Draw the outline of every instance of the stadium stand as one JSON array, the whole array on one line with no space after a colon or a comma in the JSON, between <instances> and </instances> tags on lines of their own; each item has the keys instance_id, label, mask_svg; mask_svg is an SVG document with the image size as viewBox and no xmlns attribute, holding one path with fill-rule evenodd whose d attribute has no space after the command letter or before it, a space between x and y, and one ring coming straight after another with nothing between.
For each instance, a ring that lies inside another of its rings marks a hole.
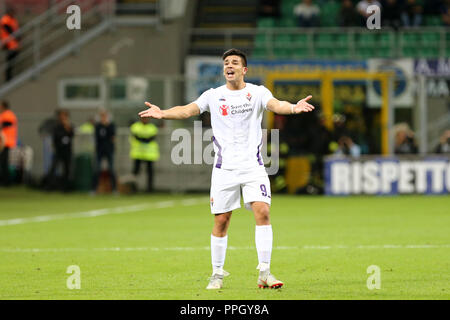
<instances>
[{"instance_id":1,"label":"stadium stand","mask_svg":"<svg viewBox=\"0 0 450 320\"><path fill-rule=\"evenodd\" d=\"M228 41L226 36L221 34L211 34L206 30L224 29L231 30L239 28L254 28L258 17L258 0L199 0L197 4L197 14L194 27L199 30L201 34L193 34L191 40L191 54L214 54L213 48L222 47L221 44ZM237 35L233 38L234 46L246 47L250 47L254 38L250 35Z\"/></svg>"},{"instance_id":2,"label":"stadium stand","mask_svg":"<svg viewBox=\"0 0 450 320\"><path fill-rule=\"evenodd\" d=\"M380 30L369 30L364 27L339 27L340 1L332 0L315 1L320 5L321 12L320 19L321 25L317 28L298 28L292 9L301 1L295 0L282 0L280 4L280 15L269 17L265 15L258 16L256 8L259 2L250 0L242 1L208 0L199 0L195 28L192 32L190 54L218 55L224 48L235 46L248 51L256 58L307 58L340 59L348 60L357 59L364 59L373 57L384 58L416 57L421 56L431 58L446 56L450 53L449 35L447 28L443 26L441 16L437 13L431 14L428 9L424 14L423 25L419 28L401 28L397 30L392 28L383 26ZM418 1L419 4L424 5L424 1ZM355 5L359 1L353 1Z\"/></svg>"}]
</instances>

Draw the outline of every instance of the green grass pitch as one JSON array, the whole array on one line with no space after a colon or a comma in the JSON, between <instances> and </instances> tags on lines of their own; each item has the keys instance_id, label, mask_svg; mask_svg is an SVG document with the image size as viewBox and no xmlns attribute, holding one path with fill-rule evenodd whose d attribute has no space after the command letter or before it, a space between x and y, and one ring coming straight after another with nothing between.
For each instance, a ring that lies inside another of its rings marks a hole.
<instances>
[{"instance_id":1,"label":"green grass pitch","mask_svg":"<svg viewBox=\"0 0 450 320\"><path fill-rule=\"evenodd\" d=\"M229 231L229 240L225 268L231 275L225 278L223 289L211 292L205 289L211 272L209 244L213 219L209 211L209 198L207 194L170 195L166 194L122 196L92 196L77 193L73 194L46 193L19 188L0 189L0 299L209 299L286 299L450 299L450 196L352 197L316 197L273 195L271 214L274 236L271 271L286 284L281 290L258 289L256 285L257 275L257 257L254 245L254 221L251 212L242 208L234 212ZM373 264L380 268L381 289L367 289L367 268ZM66 272L69 265L80 266L81 289L68 289L66 283L70 275Z\"/></svg>"}]
</instances>

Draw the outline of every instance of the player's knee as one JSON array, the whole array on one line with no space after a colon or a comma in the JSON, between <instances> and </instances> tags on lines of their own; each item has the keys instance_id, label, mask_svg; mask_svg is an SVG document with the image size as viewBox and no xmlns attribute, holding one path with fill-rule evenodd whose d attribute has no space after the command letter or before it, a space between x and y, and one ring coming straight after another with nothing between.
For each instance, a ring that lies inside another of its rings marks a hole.
<instances>
[{"instance_id":1,"label":"player's knee","mask_svg":"<svg viewBox=\"0 0 450 320\"><path fill-rule=\"evenodd\" d=\"M226 214L220 214L215 216L215 223L216 227L220 228L221 229L225 229L228 224L230 219L230 215Z\"/></svg>"},{"instance_id":2,"label":"player's knee","mask_svg":"<svg viewBox=\"0 0 450 320\"><path fill-rule=\"evenodd\" d=\"M257 221L258 224L269 224L270 218L270 211L268 206L259 206L255 211L255 217Z\"/></svg>"}]
</instances>

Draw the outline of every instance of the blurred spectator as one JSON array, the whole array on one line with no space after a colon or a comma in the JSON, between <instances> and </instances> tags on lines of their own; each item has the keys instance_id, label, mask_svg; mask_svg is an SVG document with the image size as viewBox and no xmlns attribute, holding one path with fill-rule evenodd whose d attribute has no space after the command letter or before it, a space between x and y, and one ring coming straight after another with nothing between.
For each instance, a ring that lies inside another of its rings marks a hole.
<instances>
[{"instance_id":1,"label":"blurred spectator","mask_svg":"<svg viewBox=\"0 0 450 320\"><path fill-rule=\"evenodd\" d=\"M327 127L325 123L326 118L322 113L318 118L317 116L316 124L314 127L314 135L310 137L314 141L312 151L316 156L321 157L330 153L329 145L333 138L333 134Z\"/></svg>"},{"instance_id":2,"label":"blurred spectator","mask_svg":"<svg viewBox=\"0 0 450 320\"><path fill-rule=\"evenodd\" d=\"M382 19L382 24L389 27L396 28L400 27L401 23L401 7L398 0L385 0L382 4L383 8Z\"/></svg>"},{"instance_id":3,"label":"blurred spectator","mask_svg":"<svg viewBox=\"0 0 450 320\"><path fill-rule=\"evenodd\" d=\"M295 6L293 10L294 14L297 18L299 28L300 27L315 27L319 26L319 20L320 8L316 5L312 3L312 0L304 0Z\"/></svg>"},{"instance_id":4,"label":"blurred spectator","mask_svg":"<svg viewBox=\"0 0 450 320\"><path fill-rule=\"evenodd\" d=\"M347 118L345 114L341 114L337 113L333 115L333 123L334 127L332 135L332 140L336 142L338 141L341 136L346 136L350 135L350 134L346 127L347 123Z\"/></svg>"},{"instance_id":5,"label":"blurred spectator","mask_svg":"<svg viewBox=\"0 0 450 320\"><path fill-rule=\"evenodd\" d=\"M70 170L72 155L72 145L74 134L72 123L70 123L69 112L65 110L58 110L57 114L58 118L58 122L54 128L53 133L53 142L54 154L52 164L48 174L46 177L44 182L47 189L51 189L57 186L56 177L56 171L60 162L63 167L61 186L64 192L69 190L69 182Z\"/></svg>"},{"instance_id":6,"label":"blurred spectator","mask_svg":"<svg viewBox=\"0 0 450 320\"><path fill-rule=\"evenodd\" d=\"M354 157L359 157L361 154L361 149L359 145L355 143L354 142L349 136L341 136L338 141L338 147L336 151L335 150L335 155L348 155Z\"/></svg>"},{"instance_id":7,"label":"blurred spectator","mask_svg":"<svg viewBox=\"0 0 450 320\"><path fill-rule=\"evenodd\" d=\"M441 136L440 138L440 142L435 149L435 153L442 154L449 154L450 152L450 130L446 130Z\"/></svg>"},{"instance_id":8,"label":"blurred spectator","mask_svg":"<svg viewBox=\"0 0 450 320\"><path fill-rule=\"evenodd\" d=\"M97 189L101 172L101 167L102 161L104 158L107 162L109 175L111 180L111 186L114 193L116 190L116 179L114 171L114 155L115 133L115 124L111 121L111 116L106 110L102 109L99 113L99 121L95 125L95 135L96 163L94 175L93 188L94 193Z\"/></svg>"},{"instance_id":9,"label":"blurred spectator","mask_svg":"<svg viewBox=\"0 0 450 320\"><path fill-rule=\"evenodd\" d=\"M361 0L363 1L359 1L356 8L358 13L360 17L360 25L362 26L366 26L366 24L367 18L373 13L367 13L367 8L370 6L374 5L378 6L381 11L382 6L381 3L375 0Z\"/></svg>"},{"instance_id":10,"label":"blurred spectator","mask_svg":"<svg viewBox=\"0 0 450 320\"><path fill-rule=\"evenodd\" d=\"M360 24L360 19L359 15L354 6L352 1L350 0L343 0L339 16L340 22L340 26L345 27L359 26Z\"/></svg>"},{"instance_id":11,"label":"blurred spectator","mask_svg":"<svg viewBox=\"0 0 450 320\"><path fill-rule=\"evenodd\" d=\"M443 5L443 3L447 0L427 0L425 1L424 2L424 15L440 15L441 11L440 11Z\"/></svg>"},{"instance_id":12,"label":"blurred spectator","mask_svg":"<svg viewBox=\"0 0 450 320\"><path fill-rule=\"evenodd\" d=\"M423 9L421 5L417 3L416 4L416 0L407 0L405 4L403 5L401 13L401 18L403 26L408 27L416 27L421 25L422 23L422 17Z\"/></svg>"},{"instance_id":13,"label":"blurred spectator","mask_svg":"<svg viewBox=\"0 0 450 320\"><path fill-rule=\"evenodd\" d=\"M10 110L8 101L2 101L0 108L0 148L0 185L8 186L10 184L9 167L9 159L10 149L17 147L17 119L14 113Z\"/></svg>"},{"instance_id":14,"label":"blurred spectator","mask_svg":"<svg viewBox=\"0 0 450 320\"><path fill-rule=\"evenodd\" d=\"M444 25L449 26L450 26L450 0L445 0L445 2L440 8L440 12Z\"/></svg>"},{"instance_id":15,"label":"blurred spectator","mask_svg":"<svg viewBox=\"0 0 450 320\"><path fill-rule=\"evenodd\" d=\"M316 122L313 130L310 136L312 141L312 152L315 157L311 157L311 170L312 176L316 178L316 186L322 184L318 181L323 181L324 167L324 157L331 153L330 148L330 144L332 141L332 133L327 127L325 123L326 117L322 114L316 118Z\"/></svg>"},{"instance_id":16,"label":"blurred spectator","mask_svg":"<svg viewBox=\"0 0 450 320\"><path fill-rule=\"evenodd\" d=\"M414 138L414 132L410 128L408 124L404 123L400 123L394 126L395 140L395 147L394 154L416 154L418 151L417 145Z\"/></svg>"},{"instance_id":17,"label":"blurred spectator","mask_svg":"<svg viewBox=\"0 0 450 320\"><path fill-rule=\"evenodd\" d=\"M280 8L281 0L259 0L259 16L262 17L279 17L280 15Z\"/></svg>"},{"instance_id":18,"label":"blurred spectator","mask_svg":"<svg viewBox=\"0 0 450 320\"><path fill-rule=\"evenodd\" d=\"M95 126L96 122L94 118L95 117L89 117L85 122L80 125L77 129L79 133L87 135L93 135L95 132Z\"/></svg>"},{"instance_id":19,"label":"blurred spectator","mask_svg":"<svg viewBox=\"0 0 450 320\"><path fill-rule=\"evenodd\" d=\"M5 76L7 82L12 78L13 74L12 74L14 63L19 51L19 42L17 38L11 35L19 29L19 25L17 20L15 17L15 11L11 8L7 8L6 12L0 20L0 35L1 45L3 49L7 51L6 56L6 65Z\"/></svg>"},{"instance_id":20,"label":"blurred spectator","mask_svg":"<svg viewBox=\"0 0 450 320\"><path fill-rule=\"evenodd\" d=\"M149 118L144 117L130 126L130 142L131 146L130 151L130 156L134 161L133 173L136 177L140 170L141 162L145 162L147 165L147 192L153 192L153 162L159 160L160 157L158 144L155 139L158 133L158 129L154 124L149 122Z\"/></svg>"},{"instance_id":21,"label":"blurred spectator","mask_svg":"<svg viewBox=\"0 0 450 320\"><path fill-rule=\"evenodd\" d=\"M53 116L44 120L39 126L38 131L41 136L43 143L43 156L44 176L47 175L50 169L53 158L53 150L52 146L53 142L53 133L55 128L58 123L58 112L57 110Z\"/></svg>"}]
</instances>

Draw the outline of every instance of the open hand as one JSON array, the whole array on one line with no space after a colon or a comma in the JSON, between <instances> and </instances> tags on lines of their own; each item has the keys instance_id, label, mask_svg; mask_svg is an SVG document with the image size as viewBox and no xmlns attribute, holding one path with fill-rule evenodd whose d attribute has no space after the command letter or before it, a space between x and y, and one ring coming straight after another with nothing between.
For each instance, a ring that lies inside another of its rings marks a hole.
<instances>
[{"instance_id":1,"label":"open hand","mask_svg":"<svg viewBox=\"0 0 450 320\"><path fill-rule=\"evenodd\" d=\"M293 109L293 113L297 114L303 112L309 112L315 109L315 108L316 107L306 102L312 98L312 96L310 95L305 98L297 102Z\"/></svg>"},{"instance_id":2,"label":"open hand","mask_svg":"<svg viewBox=\"0 0 450 320\"><path fill-rule=\"evenodd\" d=\"M163 113L159 107L148 102L145 102L145 103L149 108L146 110L139 112L139 116L142 117L148 117L158 119L162 119L163 115Z\"/></svg>"}]
</instances>

